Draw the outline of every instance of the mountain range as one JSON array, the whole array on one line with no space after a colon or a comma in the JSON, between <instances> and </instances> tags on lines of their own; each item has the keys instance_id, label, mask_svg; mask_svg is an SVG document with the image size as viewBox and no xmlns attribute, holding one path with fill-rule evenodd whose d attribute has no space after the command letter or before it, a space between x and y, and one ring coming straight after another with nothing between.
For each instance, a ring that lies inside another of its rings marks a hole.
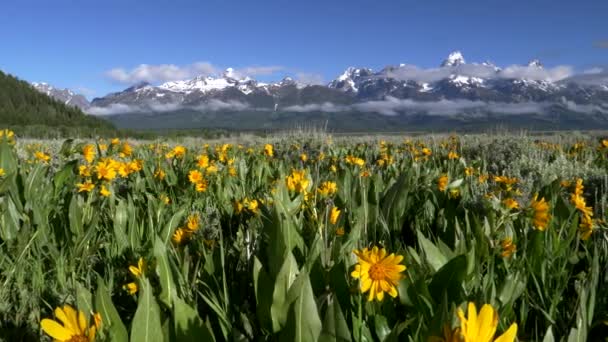
<instances>
[{"instance_id":1,"label":"mountain range","mask_svg":"<svg viewBox=\"0 0 608 342\"><path fill-rule=\"evenodd\" d=\"M518 65L501 68L489 62L467 64L461 52L455 50L438 67L425 69L406 64L389 66L377 71L361 67L349 67L339 76L327 84L305 84L288 77L274 83L264 83L248 77L239 77L230 67L217 76L202 75L189 80L173 81L157 85L142 83L134 85L122 91L93 99L90 104L69 90L59 91L47 85L34 87L64 102L84 109L92 114L102 115L119 126L153 128L179 128L210 127L254 129L263 128L278 128L299 123L324 121L339 129L344 126L343 120L361 121L361 125L349 123L353 130L370 128L370 121L379 129L426 127L440 121L448 125L463 125L517 122L525 127L527 122L538 123L543 127L553 128L571 125L575 128L581 126L608 127L608 73L602 71L565 77L567 73L559 68L544 68L540 61L534 60L525 65Z\"/></svg>"}]
</instances>

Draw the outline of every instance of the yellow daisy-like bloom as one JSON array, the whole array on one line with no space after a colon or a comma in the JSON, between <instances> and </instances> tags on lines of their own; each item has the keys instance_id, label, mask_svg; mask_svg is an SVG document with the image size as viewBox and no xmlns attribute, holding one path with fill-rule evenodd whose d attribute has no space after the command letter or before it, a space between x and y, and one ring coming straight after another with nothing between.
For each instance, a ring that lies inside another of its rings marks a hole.
<instances>
[{"instance_id":1,"label":"yellow daisy-like bloom","mask_svg":"<svg viewBox=\"0 0 608 342\"><path fill-rule=\"evenodd\" d=\"M40 324L42 330L56 341L75 342L95 341L96 332L98 328L97 321L89 327L84 312L76 310L69 305L65 305L61 308L57 307L54 312L58 321L46 318L41 320Z\"/></svg>"},{"instance_id":2,"label":"yellow daisy-like bloom","mask_svg":"<svg viewBox=\"0 0 608 342\"><path fill-rule=\"evenodd\" d=\"M180 245L185 242L189 238L189 234L188 233L185 229L179 228L178 227L172 236L172 240L175 244Z\"/></svg>"},{"instance_id":3,"label":"yellow daisy-like bloom","mask_svg":"<svg viewBox=\"0 0 608 342\"><path fill-rule=\"evenodd\" d=\"M91 192L95 187L95 186L91 181L87 181L84 183L79 183L75 185L78 187L78 192Z\"/></svg>"},{"instance_id":4,"label":"yellow daisy-like bloom","mask_svg":"<svg viewBox=\"0 0 608 342\"><path fill-rule=\"evenodd\" d=\"M265 155L269 157L273 157L274 155L273 145L271 144L265 144L264 147L264 155Z\"/></svg>"},{"instance_id":5,"label":"yellow daisy-like bloom","mask_svg":"<svg viewBox=\"0 0 608 342\"><path fill-rule=\"evenodd\" d=\"M346 163L359 166L360 167L364 166L365 164L365 160L357 157L350 155L346 157Z\"/></svg>"},{"instance_id":6,"label":"yellow daisy-like bloom","mask_svg":"<svg viewBox=\"0 0 608 342\"><path fill-rule=\"evenodd\" d=\"M206 172L209 175L214 174L218 172L218 166L213 163L207 167Z\"/></svg>"},{"instance_id":7,"label":"yellow daisy-like bloom","mask_svg":"<svg viewBox=\"0 0 608 342\"><path fill-rule=\"evenodd\" d=\"M82 152L84 159L90 164L94 160L96 153L94 145L90 144L88 144L84 146Z\"/></svg>"},{"instance_id":8,"label":"yellow daisy-like bloom","mask_svg":"<svg viewBox=\"0 0 608 342\"><path fill-rule=\"evenodd\" d=\"M329 219L330 223L335 225L337 222L341 212L338 208L334 206L331 210L330 212Z\"/></svg>"},{"instance_id":9,"label":"yellow daisy-like bloom","mask_svg":"<svg viewBox=\"0 0 608 342\"><path fill-rule=\"evenodd\" d=\"M90 177L91 175L92 168L91 166L81 165L79 167L79 175L85 177Z\"/></svg>"},{"instance_id":10,"label":"yellow daisy-like bloom","mask_svg":"<svg viewBox=\"0 0 608 342\"><path fill-rule=\"evenodd\" d=\"M585 240L589 239L593 231L594 225L593 220L591 216L583 215L581 219L581 223L579 225L579 230L581 234L581 239L585 241Z\"/></svg>"},{"instance_id":11,"label":"yellow daisy-like bloom","mask_svg":"<svg viewBox=\"0 0 608 342\"><path fill-rule=\"evenodd\" d=\"M335 182L328 181L324 181L321 185L317 190L318 193L322 196L330 196L334 195L337 191L337 186Z\"/></svg>"},{"instance_id":12,"label":"yellow daisy-like bloom","mask_svg":"<svg viewBox=\"0 0 608 342\"><path fill-rule=\"evenodd\" d=\"M111 141L111 145L116 145L120 144L120 139L118 138L113 138Z\"/></svg>"},{"instance_id":13,"label":"yellow daisy-like bloom","mask_svg":"<svg viewBox=\"0 0 608 342\"><path fill-rule=\"evenodd\" d=\"M203 175L200 171L196 170L191 170L188 175L188 178L191 183L195 184L201 182L203 179Z\"/></svg>"},{"instance_id":14,"label":"yellow daisy-like bloom","mask_svg":"<svg viewBox=\"0 0 608 342\"><path fill-rule=\"evenodd\" d=\"M306 170L293 170L291 175L286 177L286 184L289 190L294 192L301 193L306 191L310 182L306 175Z\"/></svg>"},{"instance_id":15,"label":"yellow daisy-like bloom","mask_svg":"<svg viewBox=\"0 0 608 342\"><path fill-rule=\"evenodd\" d=\"M96 164L95 169L98 179L103 179L108 181L112 181L116 177L117 173L116 169L117 163L113 160L109 159L107 160L101 161Z\"/></svg>"},{"instance_id":16,"label":"yellow daisy-like bloom","mask_svg":"<svg viewBox=\"0 0 608 342\"><path fill-rule=\"evenodd\" d=\"M162 181L166 176L166 174L164 170L161 169L163 168L157 167L154 173L154 177Z\"/></svg>"},{"instance_id":17,"label":"yellow daisy-like bloom","mask_svg":"<svg viewBox=\"0 0 608 342\"><path fill-rule=\"evenodd\" d=\"M43 152L39 151L36 151L34 155L36 159L44 163L48 163L48 162L51 158L49 155Z\"/></svg>"},{"instance_id":18,"label":"yellow daisy-like bloom","mask_svg":"<svg viewBox=\"0 0 608 342\"><path fill-rule=\"evenodd\" d=\"M444 192L447 188L448 182L448 176L444 174L437 180L437 186L439 190L440 191Z\"/></svg>"},{"instance_id":19,"label":"yellow daisy-like bloom","mask_svg":"<svg viewBox=\"0 0 608 342\"><path fill-rule=\"evenodd\" d=\"M335 232L336 236L340 237L344 236L345 232L345 229L342 227L338 227L340 228L337 228Z\"/></svg>"},{"instance_id":20,"label":"yellow daisy-like bloom","mask_svg":"<svg viewBox=\"0 0 608 342\"><path fill-rule=\"evenodd\" d=\"M3 177L5 174L5 170L2 168L0 168L0 177Z\"/></svg>"},{"instance_id":21,"label":"yellow daisy-like bloom","mask_svg":"<svg viewBox=\"0 0 608 342\"><path fill-rule=\"evenodd\" d=\"M351 276L360 280L360 289L361 293L369 292L368 297L368 301L376 300L383 301L385 292L394 298L398 295L397 286L399 281L403 278L402 272L406 270L406 266L400 264L404 256L392 254L388 255L384 248L373 247L370 251L367 247L360 251L356 250L352 252L358 257L358 263L352 273L351 271Z\"/></svg>"},{"instance_id":22,"label":"yellow daisy-like bloom","mask_svg":"<svg viewBox=\"0 0 608 342\"><path fill-rule=\"evenodd\" d=\"M422 148L422 154L426 156L427 156L427 157L432 155L432 153L431 149L424 147L426 148Z\"/></svg>"},{"instance_id":23,"label":"yellow daisy-like bloom","mask_svg":"<svg viewBox=\"0 0 608 342\"><path fill-rule=\"evenodd\" d=\"M306 153L302 153L300 156L300 160L303 162L306 162L308 159L308 157Z\"/></svg>"},{"instance_id":24,"label":"yellow daisy-like bloom","mask_svg":"<svg viewBox=\"0 0 608 342\"><path fill-rule=\"evenodd\" d=\"M119 154L122 158L126 157L131 156L132 152L132 148L128 142L124 142L122 145L122 147Z\"/></svg>"},{"instance_id":25,"label":"yellow daisy-like bloom","mask_svg":"<svg viewBox=\"0 0 608 342\"><path fill-rule=\"evenodd\" d=\"M206 169L209 165L209 158L207 154L200 154L197 159L197 163L198 167L202 169Z\"/></svg>"},{"instance_id":26,"label":"yellow daisy-like bloom","mask_svg":"<svg viewBox=\"0 0 608 342\"><path fill-rule=\"evenodd\" d=\"M239 202L241 201L236 200L233 204L233 207L236 214L240 214L243 211L244 207L243 203Z\"/></svg>"},{"instance_id":27,"label":"yellow daisy-like bloom","mask_svg":"<svg viewBox=\"0 0 608 342\"><path fill-rule=\"evenodd\" d=\"M235 176L237 175L237 169L231 166L228 169L228 171L229 175L234 177Z\"/></svg>"},{"instance_id":28,"label":"yellow daisy-like bloom","mask_svg":"<svg viewBox=\"0 0 608 342\"><path fill-rule=\"evenodd\" d=\"M189 215L187 219L186 229L187 229L189 233L193 233L197 231L199 227L199 216L196 214L191 214L193 215Z\"/></svg>"},{"instance_id":29,"label":"yellow daisy-like bloom","mask_svg":"<svg viewBox=\"0 0 608 342\"><path fill-rule=\"evenodd\" d=\"M111 192L107 189L105 185L102 185L100 190L100 194L104 197L106 197L110 196Z\"/></svg>"},{"instance_id":30,"label":"yellow daisy-like bloom","mask_svg":"<svg viewBox=\"0 0 608 342\"><path fill-rule=\"evenodd\" d=\"M507 198L502 201L502 202L505 206L506 207L510 209L515 209L519 207L519 204L515 199L511 198Z\"/></svg>"},{"instance_id":31,"label":"yellow daisy-like bloom","mask_svg":"<svg viewBox=\"0 0 608 342\"><path fill-rule=\"evenodd\" d=\"M501 255L504 258L509 258L516 250L516 245L513 243L512 238L509 237L504 239L501 242L501 246L502 250Z\"/></svg>"},{"instance_id":32,"label":"yellow daisy-like bloom","mask_svg":"<svg viewBox=\"0 0 608 342\"><path fill-rule=\"evenodd\" d=\"M460 307L457 312L457 315L461 325L460 330L461 328L460 334L464 342L512 342L515 340L517 332L517 324L513 323L508 329L508 330L496 339L493 338L496 332L499 317L497 312L490 304L484 304L481 309L478 316L477 310L475 304L469 301L467 316L466 318L464 312Z\"/></svg>"},{"instance_id":33,"label":"yellow daisy-like bloom","mask_svg":"<svg viewBox=\"0 0 608 342\"><path fill-rule=\"evenodd\" d=\"M198 192L204 192L207 190L208 184L206 180L204 179L202 179L202 180L196 183L195 186L195 190Z\"/></svg>"},{"instance_id":34,"label":"yellow daisy-like bloom","mask_svg":"<svg viewBox=\"0 0 608 342\"><path fill-rule=\"evenodd\" d=\"M529 206L533 209L533 224L534 228L544 232L550 220L549 208L548 204L543 197L539 201L536 193Z\"/></svg>"},{"instance_id":35,"label":"yellow daisy-like bloom","mask_svg":"<svg viewBox=\"0 0 608 342\"><path fill-rule=\"evenodd\" d=\"M457 153L454 151L450 151L448 154L448 159L452 160L453 159L458 159L459 157L458 153Z\"/></svg>"},{"instance_id":36,"label":"yellow daisy-like bloom","mask_svg":"<svg viewBox=\"0 0 608 342\"><path fill-rule=\"evenodd\" d=\"M132 295L136 294L138 291L138 287L137 283L133 282L132 282L123 286L124 289L127 290L128 293Z\"/></svg>"},{"instance_id":37,"label":"yellow daisy-like bloom","mask_svg":"<svg viewBox=\"0 0 608 342\"><path fill-rule=\"evenodd\" d=\"M141 277L141 275L145 273L146 268L145 261L140 257L138 261L138 262L137 266L129 266L129 271L137 278Z\"/></svg>"}]
</instances>

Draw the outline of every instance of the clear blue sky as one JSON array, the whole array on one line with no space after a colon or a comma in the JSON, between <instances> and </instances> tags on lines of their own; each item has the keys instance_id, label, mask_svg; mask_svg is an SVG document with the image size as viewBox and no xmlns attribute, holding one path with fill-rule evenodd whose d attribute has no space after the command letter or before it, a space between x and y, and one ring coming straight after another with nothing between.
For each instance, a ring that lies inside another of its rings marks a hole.
<instances>
[{"instance_id":1,"label":"clear blue sky","mask_svg":"<svg viewBox=\"0 0 608 342\"><path fill-rule=\"evenodd\" d=\"M29 81L45 81L58 86L76 89L87 88L89 96L100 96L127 86L109 78L106 72L115 68L131 70L141 64L173 64L180 67L203 61L218 67L280 66L284 68L275 74L258 76L262 80L278 79L287 74L304 73L331 80L350 65L371 67L377 69L389 64L407 63L425 67L436 67L453 49L461 50L468 62L490 60L499 65L524 63L538 57L546 66L569 65L579 70L608 64L608 0L573 1L559 0L478 0L474 1L420 0L352 0L348 1L328 0L276 1L254 0L177 1L87 0L7 0L0 4L0 69Z\"/></svg>"}]
</instances>

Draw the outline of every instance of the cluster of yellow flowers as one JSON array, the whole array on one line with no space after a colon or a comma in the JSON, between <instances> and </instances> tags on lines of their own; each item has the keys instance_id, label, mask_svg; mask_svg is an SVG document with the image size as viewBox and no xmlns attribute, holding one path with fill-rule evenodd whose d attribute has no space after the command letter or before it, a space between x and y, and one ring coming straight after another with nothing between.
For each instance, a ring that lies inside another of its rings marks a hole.
<instances>
[{"instance_id":1,"label":"cluster of yellow flowers","mask_svg":"<svg viewBox=\"0 0 608 342\"><path fill-rule=\"evenodd\" d=\"M531 210L532 208L532 213L533 227L538 230L543 231L547 228L549 222L551 217L549 213L549 205L543 197L539 200L538 198L538 194L535 194L530 204Z\"/></svg>"},{"instance_id":2,"label":"cluster of yellow flowers","mask_svg":"<svg viewBox=\"0 0 608 342\"><path fill-rule=\"evenodd\" d=\"M245 210L250 213L255 215L259 214L260 206L260 204L265 202L263 200L251 199L250 199L246 197L241 201L236 200L233 204L233 207L236 214L240 214L241 213Z\"/></svg>"},{"instance_id":3,"label":"cluster of yellow flowers","mask_svg":"<svg viewBox=\"0 0 608 342\"><path fill-rule=\"evenodd\" d=\"M292 170L292 173L286 177L286 183L288 190L297 193L306 193L310 184L310 181L307 175L305 170Z\"/></svg>"},{"instance_id":4,"label":"cluster of yellow flowers","mask_svg":"<svg viewBox=\"0 0 608 342\"><path fill-rule=\"evenodd\" d=\"M348 155L345 159L346 163L352 165L357 165L355 166L363 167L365 164L365 160L361 158L350 155Z\"/></svg>"},{"instance_id":5,"label":"cluster of yellow flowers","mask_svg":"<svg viewBox=\"0 0 608 342\"><path fill-rule=\"evenodd\" d=\"M570 201L581 214L581 219L579 227L581 234L581 239L586 240L590 237L593 231L593 227L594 225L592 217L593 215L593 208L586 205L586 201L583 195L584 186L583 185L583 180L579 178L576 182L573 193L571 194Z\"/></svg>"},{"instance_id":6,"label":"cluster of yellow flowers","mask_svg":"<svg viewBox=\"0 0 608 342\"><path fill-rule=\"evenodd\" d=\"M10 144L14 145L15 143L15 135L13 131L8 129L2 129L4 130L0 130L0 141L5 140Z\"/></svg>"},{"instance_id":7,"label":"cluster of yellow flowers","mask_svg":"<svg viewBox=\"0 0 608 342\"><path fill-rule=\"evenodd\" d=\"M185 227L178 227L175 231L172 237L172 241L176 244L179 245L183 244L189 240L198 230L200 226L200 219L198 214L192 214L188 216Z\"/></svg>"},{"instance_id":8,"label":"cluster of yellow flowers","mask_svg":"<svg viewBox=\"0 0 608 342\"><path fill-rule=\"evenodd\" d=\"M145 274L147 269L144 259L140 257L136 266L131 265L128 269L136 281L128 283L124 285L124 289L128 291L130 294L134 294L138 292L139 287L137 282L141 276Z\"/></svg>"},{"instance_id":9,"label":"cluster of yellow flowers","mask_svg":"<svg viewBox=\"0 0 608 342\"><path fill-rule=\"evenodd\" d=\"M167 153L166 153L165 157L168 159L174 159L172 158L181 159L186 155L187 150L184 146L178 145L179 146L175 146L172 150Z\"/></svg>"},{"instance_id":10,"label":"cluster of yellow flowers","mask_svg":"<svg viewBox=\"0 0 608 342\"><path fill-rule=\"evenodd\" d=\"M325 197L329 196L333 196L337 191L337 186L335 182L329 181L325 181L318 187L317 192L320 195Z\"/></svg>"}]
</instances>

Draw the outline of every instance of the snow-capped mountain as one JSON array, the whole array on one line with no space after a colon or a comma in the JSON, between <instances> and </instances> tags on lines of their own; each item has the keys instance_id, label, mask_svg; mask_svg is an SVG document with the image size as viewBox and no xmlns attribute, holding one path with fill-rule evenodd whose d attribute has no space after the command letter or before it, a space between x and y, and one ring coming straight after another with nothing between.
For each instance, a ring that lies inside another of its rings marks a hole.
<instances>
[{"instance_id":1,"label":"snow-capped mountain","mask_svg":"<svg viewBox=\"0 0 608 342\"><path fill-rule=\"evenodd\" d=\"M164 111L179 108L186 108L204 111L218 108L222 110L247 108L256 110L285 111L310 108L331 108L327 106L371 104L357 107L361 110L374 110L372 104L389 99L408 100L427 103L442 101L468 100L483 103L570 103L584 105L604 106L608 101L608 77L604 84L599 75L591 81L591 76L584 77L558 78L545 69L540 61L535 59L526 64L501 68L490 62L467 63L461 51L454 51L436 68L423 69L406 64L388 66L378 71L361 67L349 67L340 75L325 86L303 84L289 77L274 83L262 83L248 77L240 77L230 67L218 76L199 76L189 80L167 82L159 85L140 84L92 101L92 107L112 107L136 106L139 111Z\"/></svg>"},{"instance_id":2,"label":"snow-capped mountain","mask_svg":"<svg viewBox=\"0 0 608 342\"><path fill-rule=\"evenodd\" d=\"M75 93L71 90L66 88L64 89L56 88L46 83L42 82L35 82L30 84L38 91L56 99L57 100L62 102L67 105L77 107L81 109L86 109L90 107L90 103L83 95Z\"/></svg>"}]
</instances>

